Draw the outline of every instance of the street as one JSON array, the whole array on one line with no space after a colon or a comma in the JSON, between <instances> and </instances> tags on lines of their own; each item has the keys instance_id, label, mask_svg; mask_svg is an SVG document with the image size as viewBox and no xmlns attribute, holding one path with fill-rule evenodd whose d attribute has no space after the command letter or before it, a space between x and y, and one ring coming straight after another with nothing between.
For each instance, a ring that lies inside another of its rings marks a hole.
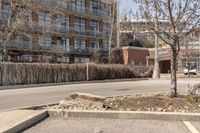
<instances>
[{"instance_id":1,"label":"street","mask_svg":"<svg viewBox=\"0 0 200 133\"><path fill-rule=\"evenodd\" d=\"M0 110L15 108L29 106L60 102L62 100L67 96L75 92L89 93L97 95L106 96L128 95L136 94L153 93L160 93L158 92L165 93L170 92L170 81L168 80L143 80L141 81L130 81L120 82L98 83L76 84L68 85L50 86L44 87L28 88L22 89L0 90ZM187 90L187 85L190 84L195 84L200 82L198 81L179 80L181 81L178 81L178 92L181 93L185 93Z\"/></svg>"}]
</instances>

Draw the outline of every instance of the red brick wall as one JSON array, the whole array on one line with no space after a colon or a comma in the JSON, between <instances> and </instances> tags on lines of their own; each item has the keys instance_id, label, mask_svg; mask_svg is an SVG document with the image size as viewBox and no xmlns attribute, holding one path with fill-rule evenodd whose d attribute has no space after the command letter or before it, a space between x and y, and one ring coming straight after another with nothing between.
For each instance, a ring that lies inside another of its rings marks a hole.
<instances>
[{"instance_id":1,"label":"red brick wall","mask_svg":"<svg viewBox=\"0 0 200 133\"><path fill-rule=\"evenodd\" d=\"M124 64L129 65L127 64L141 65L145 66L147 65L147 61L146 57L150 56L149 55L149 51L144 49L145 50L139 49L123 49L123 56Z\"/></svg>"}]
</instances>

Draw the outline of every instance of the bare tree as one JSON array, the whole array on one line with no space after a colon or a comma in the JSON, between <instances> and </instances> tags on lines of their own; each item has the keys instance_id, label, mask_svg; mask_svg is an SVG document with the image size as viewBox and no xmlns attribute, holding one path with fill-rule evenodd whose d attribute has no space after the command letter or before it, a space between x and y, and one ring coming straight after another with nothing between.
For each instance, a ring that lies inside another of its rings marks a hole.
<instances>
[{"instance_id":1,"label":"bare tree","mask_svg":"<svg viewBox=\"0 0 200 133\"><path fill-rule=\"evenodd\" d=\"M182 47L183 48L180 53L179 56L182 61L183 63L184 61L183 67L187 68L187 75L189 79L190 77L190 71L191 67L195 67L192 65L196 65L191 63L195 60L195 58L199 56L199 50L196 48L195 43L193 40L194 39L192 35L190 36L187 38L185 38L182 44L183 44Z\"/></svg>"},{"instance_id":2,"label":"bare tree","mask_svg":"<svg viewBox=\"0 0 200 133\"><path fill-rule=\"evenodd\" d=\"M156 26L152 24L149 24L150 28L154 31L159 38L165 42L167 46L171 48L172 53L171 58L171 97L177 97L177 57L179 53L182 43L183 38L185 38L191 34L195 31L199 30L200 17L200 0L132 0L135 2L139 4L139 13L140 13L139 17L144 18L150 21L156 22Z\"/></svg>"}]
</instances>

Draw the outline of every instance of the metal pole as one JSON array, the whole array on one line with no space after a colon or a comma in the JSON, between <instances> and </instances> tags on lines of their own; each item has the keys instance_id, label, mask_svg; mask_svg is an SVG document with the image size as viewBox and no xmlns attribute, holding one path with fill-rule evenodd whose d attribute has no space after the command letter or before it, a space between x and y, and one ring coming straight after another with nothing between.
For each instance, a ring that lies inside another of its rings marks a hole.
<instances>
[{"instance_id":1,"label":"metal pole","mask_svg":"<svg viewBox=\"0 0 200 133\"><path fill-rule=\"evenodd\" d=\"M116 3L117 17L117 48L121 47L120 46L120 27L119 14L119 0L117 0Z\"/></svg>"},{"instance_id":2,"label":"metal pole","mask_svg":"<svg viewBox=\"0 0 200 133\"><path fill-rule=\"evenodd\" d=\"M87 77L87 81L89 81L89 63L87 61L87 67L86 71Z\"/></svg>"}]
</instances>

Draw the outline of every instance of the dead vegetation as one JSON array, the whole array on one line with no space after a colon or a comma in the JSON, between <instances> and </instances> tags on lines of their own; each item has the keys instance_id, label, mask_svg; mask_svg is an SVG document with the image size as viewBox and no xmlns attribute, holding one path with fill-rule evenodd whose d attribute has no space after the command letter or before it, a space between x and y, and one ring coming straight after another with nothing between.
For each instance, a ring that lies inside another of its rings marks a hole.
<instances>
[{"instance_id":1,"label":"dead vegetation","mask_svg":"<svg viewBox=\"0 0 200 133\"><path fill-rule=\"evenodd\" d=\"M57 83L73 81L85 81L87 80L87 76L86 72L87 67L86 64L52 64L30 63L0 63L0 85L8 85L29 84L50 83ZM152 73L152 68L144 67L137 67L121 65L114 65L94 64L89 64L89 80L98 80L115 79L136 78L151 77Z\"/></svg>"},{"instance_id":2,"label":"dead vegetation","mask_svg":"<svg viewBox=\"0 0 200 133\"><path fill-rule=\"evenodd\" d=\"M100 111L135 111L166 112L171 112L192 113L199 113L200 111L200 102L192 102L188 100L187 96L179 96L176 98L172 98L168 95L164 94L165 95L144 95L126 96L112 97L106 98L99 96L92 95L83 93L75 93L65 99L65 100L61 101L59 105L51 107L51 109L56 109L61 110L59 109L68 110L79 110Z\"/></svg>"}]
</instances>

